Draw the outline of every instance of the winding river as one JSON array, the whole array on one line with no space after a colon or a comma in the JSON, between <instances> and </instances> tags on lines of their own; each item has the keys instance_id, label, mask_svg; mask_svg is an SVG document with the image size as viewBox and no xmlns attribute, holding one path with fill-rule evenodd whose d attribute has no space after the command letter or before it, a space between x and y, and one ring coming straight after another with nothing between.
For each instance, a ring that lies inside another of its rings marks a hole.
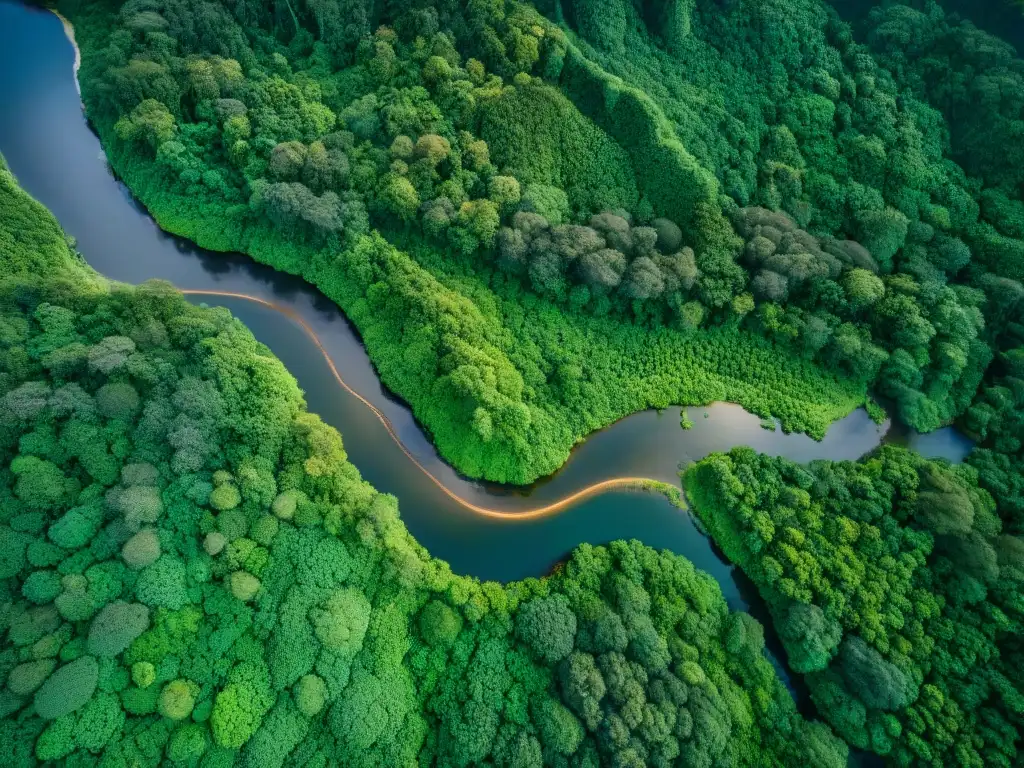
<instances>
[{"instance_id":1,"label":"winding river","mask_svg":"<svg viewBox=\"0 0 1024 768\"><path fill-rule=\"evenodd\" d=\"M717 580L730 608L750 611L766 625L769 656L806 714L812 710L806 689L778 660L785 658L755 588L696 527L692 518L658 494L629 489L635 479L646 478L678 485L678 466L739 445L804 462L817 458L856 459L884 441L903 443L923 454L960 462L972 445L952 428L923 436L872 422L862 409L833 424L823 441L763 429L759 418L734 405L722 403L688 410L694 426L682 431L679 407L638 413L586 438L559 472L526 488L502 487L463 478L441 459L405 404L381 385L355 331L335 305L308 284L238 255L209 253L161 231L123 184L112 175L99 142L83 116L74 76L75 52L56 16L0 0L0 151L24 188L52 211L94 269L120 282L138 283L155 277L171 281L198 302L226 307L281 359L303 388L310 410L341 431L350 459L377 489L396 495L407 529L435 556L448 561L455 572L504 581L545 574L580 542L600 543L632 538L682 554Z\"/></svg>"},{"instance_id":2,"label":"winding river","mask_svg":"<svg viewBox=\"0 0 1024 768\"><path fill-rule=\"evenodd\" d=\"M678 465L739 445L805 462L815 458L854 459L872 450L884 439L901 441L925 454L959 461L971 445L951 428L927 435L901 433L873 424L862 409L834 424L821 443L802 435L764 430L758 417L725 403L689 410L694 428L681 430L679 407L635 414L581 442L561 471L526 488L503 487L462 478L440 458L404 403L381 386L356 332L336 306L300 279L284 275L240 255L211 254L163 232L109 170L101 146L83 116L73 74L75 52L55 15L0 1L0 150L23 186L54 213L92 266L110 278L134 284L154 277L170 280L197 301L226 307L283 361L305 392L309 408L342 432L349 457L371 484L399 498L402 517L412 534L434 555L448 561L455 572L504 581L545 573L579 543L631 538L680 553L717 579L731 608L750 609L759 603L749 583L718 554L689 517L658 494L629 490L629 478L648 478L678 485Z\"/></svg>"}]
</instances>

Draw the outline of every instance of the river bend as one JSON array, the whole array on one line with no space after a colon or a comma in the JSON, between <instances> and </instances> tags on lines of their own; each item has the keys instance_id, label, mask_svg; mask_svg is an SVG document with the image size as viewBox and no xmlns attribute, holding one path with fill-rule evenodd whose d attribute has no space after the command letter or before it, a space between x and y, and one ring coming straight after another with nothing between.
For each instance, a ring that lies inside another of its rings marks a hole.
<instances>
[{"instance_id":1,"label":"river bend","mask_svg":"<svg viewBox=\"0 0 1024 768\"><path fill-rule=\"evenodd\" d=\"M678 485L678 466L739 445L804 462L817 458L855 459L876 448L890 426L873 424L862 409L833 424L822 443L800 434L765 431L759 418L732 404L688 409L694 428L680 429L680 408L637 413L585 439L560 471L526 488L507 487L464 479L441 459L405 404L381 386L356 331L333 303L299 278L285 275L237 254L213 254L163 232L111 172L99 142L84 118L74 76L75 52L55 15L0 1L0 150L23 187L52 211L94 269L113 279L134 284L156 277L171 281L197 301L226 307L283 361L305 392L309 408L341 431L350 459L377 489L397 495L403 520L420 543L458 572L501 581L544 574L580 542L600 543L632 538L682 554L716 578L732 608L748 608L754 595L694 525L692 519L661 496L624 488L621 478L648 478ZM949 428L930 435L901 434L895 438L926 454L960 460L971 444Z\"/></svg>"}]
</instances>

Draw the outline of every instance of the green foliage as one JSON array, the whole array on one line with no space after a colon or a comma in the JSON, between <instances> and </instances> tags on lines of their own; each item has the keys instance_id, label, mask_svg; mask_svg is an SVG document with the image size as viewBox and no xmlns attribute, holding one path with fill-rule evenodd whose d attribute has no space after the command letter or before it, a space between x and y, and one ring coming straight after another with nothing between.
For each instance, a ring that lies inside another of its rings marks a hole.
<instances>
[{"instance_id":1,"label":"green foliage","mask_svg":"<svg viewBox=\"0 0 1024 768\"><path fill-rule=\"evenodd\" d=\"M219 511L231 510L241 502L241 496L236 486L230 483L226 483L216 487L210 494L209 499L210 506Z\"/></svg>"},{"instance_id":2,"label":"green foliage","mask_svg":"<svg viewBox=\"0 0 1024 768\"><path fill-rule=\"evenodd\" d=\"M256 577L245 571L236 571L231 574L230 581L230 586L232 594L239 600L247 602L253 599L260 589L261 583Z\"/></svg>"},{"instance_id":3,"label":"green foliage","mask_svg":"<svg viewBox=\"0 0 1024 768\"><path fill-rule=\"evenodd\" d=\"M195 684L183 679L177 679L166 684L161 691L158 701L158 710L161 715L172 720L182 720L191 715L195 704Z\"/></svg>"},{"instance_id":4,"label":"green foliage","mask_svg":"<svg viewBox=\"0 0 1024 768\"><path fill-rule=\"evenodd\" d=\"M207 748L207 731L199 724L188 724L174 731L167 748L167 756L172 762L188 764L193 763L203 755Z\"/></svg>"},{"instance_id":5,"label":"green foliage","mask_svg":"<svg viewBox=\"0 0 1024 768\"><path fill-rule=\"evenodd\" d=\"M62 585L60 576L57 572L49 570L33 571L27 578L22 586L22 595L32 603L43 605L51 602L62 592Z\"/></svg>"},{"instance_id":6,"label":"green foliage","mask_svg":"<svg viewBox=\"0 0 1024 768\"><path fill-rule=\"evenodd\" d=\"M87 648L89 653L99 657L110 657L119 655L140 635L149 627L149 610L141 604L116 601L104 606L93 619L88 633Z\"/></svg>"},{"instance_id":7,"label":"green foliage","mask_svg":"<svg viewBox=\"0 0 1024 768\"><path fill-rule=\"evenodd\" d=\"M91 698L96 689L99 677L99 666L95 657L84 655L58 668L42 685L35 693L34 702L35 713L45 720L55 720L82 708Z\"/></svg>"},{"instance_id":8,"label":"green foliage","mask_svg":"<svg viewBox=\"0 0 1024 768\"><path fill-rule=\"evenodd\" d=\"M154 683L156 678L156 672L153 664L146 661L141 661L132 665L131 670L132 681L140 688L145 689Z\"/></svg>"},{"instance_id":9,"label":"green foliage","mask_svg":"<svg viewBox=\"0 0 1024 768\"><path fill-rule=\"evenodd\" d=\"M627 154L613 139L579 112L565 96L549 85L532 80L502 92L499 97L486 100L481 111L479 134L488 145L492 162L529 189L533 184L564 191L572 213L584 214L607 208L633 209L638 201L638 194ZM534 197L530 209L537 210L538 199Z\"/></svg>"},{"instance_id":10,"label":"green foliage","mask_svg":"<svg viewBox=\"0 0 1024 768\"><path fill-rule=\"evenodd\" d=\"M145 143L153 153L162 145L173 138L176 127L174 117L164 104L154 99L146 99L138 104L130 113L118 121L115 127L118 136L121 140Z\"/></svg>"},{"instance_id":11,"label":"green foliage","mask_svg":"<svg viewBox=\"0 0 1024 768\"><path fill-rule=\"evenodd\" d=\"M187 589L187 576L184 563L176 557L166 553L140 572L135 587L137 596L141 602L150 607L160 607L176 610L181 608L188 602Z\"/></svg>"},{"instance_id":12,"label":"green foliage","mask_svg":"<svg viewBox=\"0 0 1024 768\"><path fill-rule=\"evenodd\" d=\"M7 688L16 696L22 697L31 695L44 683L54 670L56 663L54 659L42 659L35 661L25 662L14 667L10 671L7 678Z\"/></svg>"},{"instance_id":13,"label":"green foliage","mask_svg":"<svg viewBox=\"0 0 1024 768\"><path fill-rule=\"evenodd\" d=\"M210 718L210 723L214 741L220 746L232 749L237 749L247 742L258 730L262 718L273 702L268 693L266 675L253 662L244 662L229 675L229 684L217 694Z\"/></svg>"},{"instance_id":14,"label":"green foliage","mask_svg":"<svg viewBox=\"0 0 1024 768\"><path fill-rule=\"evenodd\" d=\"M310 615L315 635L323 645L334 650L354 655L361 647L368 626L371 605L361 593L352 589L343 589L337 591L329 597L321 608L313 609Z\"/></svg>"},{"instance_id":15,"label":"green foliage","mask_svg":"<svg viewBox=\"0 0 1024 768\"><path fill-rule=\"evenodd\" d=\"M315 675L305 675L296 684L293 692L297 708L308 717L315 717L323 708L327 700L328 690L323 679Z\"/></svg>"},{"instance_id":16,"label":"green foliage","mask_svg":"<svg viewBox=\"0 0 1024 768\"><path fill-rule=\"evenodd\" d=\"M212 531L204 537L203 546L204 550L212 557L216 556L222 552L227 544L227 538L219 531Z\"/></svg>"},{"instance_id":17,"label":"green foliage","mask_svg":"<svg viewBox=\"0 0 1024 768\"><path fill-rule=\"evenodd\" d=\"M552 664L562 659L572 651L576 632L576 619L567 600L560 595L536 598L522 605L516 617L516 635L544 662Z\"/></svg>"},{"instance_id":18,"label":"green foliage","mask_svg":"<svg viewBox=\"0 0 1024 768\"><path fill-rule=\"evenodd\" d=\"M139 405L138 393L130 384L123 382L113 382L105 385L96 392L96 401L97 407L101 414L109 418L116 418L130 420L137 410Z\"/></svg>"},{"instance_id":19,"label":"green foliage","mask_svg":"<svg viewBox=\"0 0 1024 768\"><path fill-rule=\"evenodd\" d=\"M431 646L450 647L457 639L463 628L463 622L459 614L444 603L439 601L432 601L425 606L419 618L419 628L424 641Z\"/></svg>"},{"instance_id":20,"label":"green foliage","mask_svg":"<svg viewBox=\"0 0 1024 768\"><path fill-rule=\"evenodd\" d=\"M779 623L779 634L789 652L789 663L794 670L801 673L809 673L825 669L834 654L842 637L842 627L834 620L830 620L821 608L814 604L794 602L790 606L786 615Z\"/></svg>"},{"instance_id":21,"label":"green foliage","mask_svg":"<svg viewBox=\"0 0 1024 768\"><path fill-rule=\"evenodd\" d=\"M139 531L126 541L122 548L121 554L127 566L133 570L140 570L152 564L159 558L161 551L159 537L154 529L147 528Z\"/></svg>"},{"instance_id":22,"label":"green foliage","mask_svg":"<svg viewBox=\"0 0 1024 768\"><path fill-rule=\"evenodd\" d=\"M286 16L217 7L201 34L185 24L178 6L160 5L145 16L186 42L177 49L161 49L136 26L134 7L119 14L91 7L73 14L84 53L82 76L88 105L116 168L166 228L216 249L241 250L319 285L357 324L385 383L407 399L449 459L465 474L522 483L555 470L582 436L635 410L676 402L695 404L726 398L780 418L785 427L822 435L828 423L860 402L875 366L862 364L871 346L839 371L813 370L804 355L860 352L865 329L830 345L831 319L812 318L784 325L808 330L808 340L781 354L744 307L746 274L736 259L740 244L720 206L715 177L685 149L664 111L645 93L606 73L549 22L526 7L510 6L491 17L459 3L460 12L397 8L381 12L379 31L324 58L303 42L329 33L301 9L295 11L301 33ZM146 98L164 99L177 129L152 158L141 142L123 142L112 127ZM526 254L503 248L516 217L529 213L570 229L531 240ZM587 221L613 210L631 222L628 243L609 231L587 233ZM736 370L763 372L772 384L753 388ZM658 10L689 30L690 8ZM384 242L370 227L402 244L402 251ZM748 315L748 330L728 321ZM182 451L180 460L197 461L195 450ZM536 302L534 292L561 306Z\"/></svg>"},{"instance_id":23,"label":"green foliage","mask_svg":"<svg viewBox=\"0 0 1024 768\"><path fill-rule=\"evenodd\" d=\"M10 470L17 478L14 488L14 495L30 509L48 510L58 505L64 496L67 479L53 463L35 456L19 456L10 463Z\"/></svg>"},{"instance_id":24,"label":"green foliage","mask_svg":"<svg viewBox=\"0 0 1024 768\"><path fill-rule=\"evenodd\" d=\"M1023 524L1024 224L1020 61L1010 47L931 2L879 4L850 27L823 1L704 2L436 3L371 7L355 2L200 4L161 0L72 6L83 57L84 100L115 168L166 228L217 250L239 250L315 284L357 324L384 383L407 399L445 457L470 476L522 483L556 470L584 435L637 409L729 399L815 436L875 390L906 424L927 431L956 419L983 443L966 468L949 469L888 449L862 463L798 467L741 451L705 460L686 479L699 516L764 594L794 669L806 675L815 703L846 741L902 765L1015 765L1021 724L1020 587ZM16 716L39 760L83 760L123 733L121 761L242 762L249 764L404 764L843 765L846 749L825 726L800 719L762 656L764 635L750 618L728 614L718 594L686 564L631 543L580 549L554 577L502 588L453 577L411 542L393 510L349 468L340 439L304 412L296 386L224 313L197 311L160 286L110 293L76 264L66 238L0 170L3 340L0 489L17 512L0 525L0 566L12 607L2 612L15 688L31 693L42 674L27 653L64 662L35 692L37 714L60 712L49 683L68 676L79 704L46 725L31 713ZM196 723L173 729L142 724L157 707L155 681L193 680ZM107 610L125 604L146 612L153 627L128 640L109 631ZM95 630L102 659L91 689L77 670ZM153 664L149 688L128 688L127 665ZM142 322L164 328L167 346L136 344ZM159 384L138 374L143 363L161 372ZM122 464L137 452L154 471Z\"/></svg>"},{"instance_id":25,"label":"green foliage","mask_svg":"<svg viewBox=\"0 0 1024 768\"><path fill-rule=\"evenodd\" d=\"M571 5L573 22L579 33L597 48L619 54L624 53L627 18L625 5L619 0L575 0Z\"/></svg>"}]
</instances>

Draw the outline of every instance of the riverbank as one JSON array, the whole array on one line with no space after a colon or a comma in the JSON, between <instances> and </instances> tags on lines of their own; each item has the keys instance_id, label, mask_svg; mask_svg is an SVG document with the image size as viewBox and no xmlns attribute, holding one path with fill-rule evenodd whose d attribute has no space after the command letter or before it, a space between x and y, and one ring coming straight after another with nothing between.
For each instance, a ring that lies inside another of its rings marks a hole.
<instances>
[{"instance_id":1,"label":"riverbank","mask_svg":"<svg viewBox=\"0 0 1024 768\"><path fill-rule=\"evenodd\" d=\"M406 445L395 426L384 412L346 382L324 342L310 324L296 311L281 303L242 293L199 289L184 289L182 293L204 299L229 298L255 303L282 315L297 325L322 356L336 382L374 415L403 454L428 480L459 506L478 515L498 519L526 521L558 513L593 496L615 490L639 489L661 493L676 506L686 510L686 504L680 493L677 474L678 459L670 480L641 476L618 476L594 482L547 503L508 509L478 503L464 497L447 485ZM881 444L893 442L929 456L945 458L955 463L962 460L964 451L970 449L970 443L948 428L924 436L905 429L896 429L889 419L877 427L877 440L861 452L848 458L859 458ZM613 439L616 428L639 415L624 418L592 436L608 436ZM730 406L726 403L713 403L704 407L703 423L710 415ZM821 458L829 454L828 445L819 444ZM750 429L748 443L763 436ZM849 439L850 435L836 436L830 439L835 443ZM792 437L780 434L775 443ZM840 422L833 426L841 430L844 424ZM554 478L544 478L549 482Z\"/></svg>"},{"instance_id":2,"label":"riverbank","mask_svg":"<svg viewBox=\"0 0 1024 768\"><path fill-rule=\"evenodd\" d=\"M208 290L186 290L181 293L194 296L238 298L265 306L287 317L298 325L323 356L334 378L341 387L365 406L382 424L391 438L413 465L419 470L439 489L460 506L478 515L495 519L526 521L548 516L564 510L593 496L613 490L640 490L662 494L675 506L686 510L686 505L678 488L669 483L645 477L615 477L594 483L551 503L517 511L508 511L476 504L461 497L445 485L421 463L402 441L394 427L384 413L346 383L323 343L309 324L299 315L283 305L245 294Z\"/></svg>"},{"instance_id":3,"label":"riverbank","mask_svg":"<svg viewBox=\"0 0 1024 768\"><path fill-rule=\"evenodd\" d=\"M74 51L73 75L76 89L81 98L81 85L79 79L79 72L81 65L81 52L77 43L74 26L69 19L56 10L50 10L61 22L67 39Z\"/></svg>"}]
</instances>

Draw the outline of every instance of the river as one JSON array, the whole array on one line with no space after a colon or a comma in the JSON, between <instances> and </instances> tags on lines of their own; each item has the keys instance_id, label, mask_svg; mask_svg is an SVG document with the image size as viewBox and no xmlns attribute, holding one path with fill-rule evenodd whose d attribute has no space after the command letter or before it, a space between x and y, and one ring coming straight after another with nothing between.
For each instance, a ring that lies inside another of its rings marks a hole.
<instances>
[{"instance_id":1,"label":"river","mask_svg":"<svg viewBox=\"0 0 1024 768\"><path fill-rule=\"evenodd\" d=\"M731 607L748 608L751 595L737 583L732 569L696 529L691 518L657 494L617 489L591 496L553 514L521 516L614 476L646 477L678 485L678 465L739 445L805 462L815 458L853 459L873 450L885 436L889 425L875 425L861 409L833 425L823 441L763 429L759 418L734 405L722 403L688 410L694 427L681 430L679 408L637 413L587 438L558 473L521 489L463 479L441 459L405 404L382 387L355 331L335 305L300 279L284 275L240 255L212 254L163 232L109 170L100 143L83 116L73 74L74 52L56 16L5 1L0 4L0 86L4 107L0 116L0 150L24 188L52 211L94 269L114 279L135 284L154 277L169 280L182 289L242 294L259 298L287 312L243 298L203 295L192 299L226 307L281 359L304 389L310 409L341 431L351 460L374 487L399 497L402 517L412 534L434 555L449 562L454 571L503 581L545 573L580 542L602 543L628 537L683 554L718 580ZM901 434L900 439L926 454L960 460L971 445L950 428L930 435ZM374 406L390 425L399 445L372 409L338 384L326 354L349 387ZM482 515L457 501L452 495L472 505L510 514L499 518Z\"/></svg>"}]
</instances>

